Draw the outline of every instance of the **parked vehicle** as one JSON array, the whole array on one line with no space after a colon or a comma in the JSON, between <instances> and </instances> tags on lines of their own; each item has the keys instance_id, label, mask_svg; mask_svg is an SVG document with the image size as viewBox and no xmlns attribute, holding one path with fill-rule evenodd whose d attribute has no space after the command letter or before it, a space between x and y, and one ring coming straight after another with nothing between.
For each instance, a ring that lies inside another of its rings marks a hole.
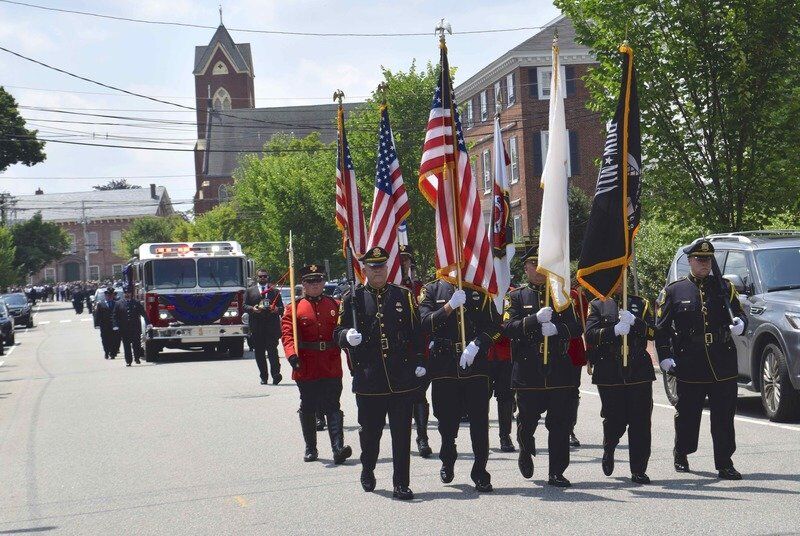
<instances>
[{"instance_id":1,"label":"parked vehicle","mask_svg":"<svg viewBox=\"0 0 800 536\"><path fill-rule=\"evenodd\" d=\"M32 307L24 293L12 293L0 295L0 300L2 300L6 306L9 314L13 319L15 325L23 325L28 328L33 328L33 318Z\"/></svg>"},{"instance_id":2,"label":"parked vehicle","mask_svg":"<svg viewBox=\"0 0 800 536\"><path fill-rule=\"evenodd\" d=\"M10 315L5 305L0 302L0 348L3 346L13 346L15 343L15 337L14 320Z\"/></svg>"},{"instance_id":3,"label":"parked vehicle","mask_svg":"<svg viewBox=\"0 0 800 536\"><path fill-rule=\"evenodd\" d=\"M800 417L800 230L780 231L752 231L714 235L706 237L714 243L716 260L724 277L732 283L738 292L742 306L748 318L747 331L741 336L734 336L738 361L739 384L747 389L761 394L762 405L767 416L774 421L791 420ZM687 275L689 271L688 261L681 245L676 254L668 273L668 283ZM675 405L678 399L673 376L663 375L669 401Z\"/></svg>"}]
</instances>

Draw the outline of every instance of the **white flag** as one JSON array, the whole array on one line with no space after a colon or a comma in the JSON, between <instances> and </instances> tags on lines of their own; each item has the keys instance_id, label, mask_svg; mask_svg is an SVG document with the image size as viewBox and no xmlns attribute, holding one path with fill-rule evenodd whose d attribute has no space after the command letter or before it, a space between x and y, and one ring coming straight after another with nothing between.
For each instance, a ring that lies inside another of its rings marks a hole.
<instances>
[{"instance_id":1,"label":"white flag","mask_svg":"<svg viewBox=\"0 0 800 536\"><path fill-rule=\"evenodd\" d=\"M507 173L508 159L502 139L499 114L496 114L494 124L494 176L492 218L490 232L490 243L492 247L494 259L493 259L495 274L497 280L498 292L494 299L495 305L499 314L503 314L505 296L510 285L511 277L511 263L515 252L514 241L517 237L512 237L512 227L510 222L509 185Z\"/></svg>"},{"instance_id":2,"label":"white flag","mask_svg":"<svg viewBox=\"0 0 800 536\"><path fill-rule=\"evenodd\" d=\"M561 86L558 57L558 43L554 41L552 56L553 65L550 86L549 131L549 143L541 181L543 196L540 228L537 272L546 275L553 307L557 312L566 309L570 303L569 213L568 206L568 178L567 174L568 138L565 122L564 104Z\"/></svg>"}]
</instances>

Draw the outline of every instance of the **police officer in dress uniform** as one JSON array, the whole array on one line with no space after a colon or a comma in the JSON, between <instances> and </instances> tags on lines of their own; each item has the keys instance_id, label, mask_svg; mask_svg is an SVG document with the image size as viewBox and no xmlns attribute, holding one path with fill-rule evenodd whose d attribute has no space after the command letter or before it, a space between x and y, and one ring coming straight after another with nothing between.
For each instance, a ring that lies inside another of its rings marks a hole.
<instances>
[{"instance_id":1,"label":"police officer in dress uniform","mask_svg":"<svg viewBox=\"0 0 800 536\"><path fill-rule=\"evenodd\" d=\"M349 291L343 296L335 336L340 346L347 349L353 376L352 388L356 396L360 434L362 470L360 480L363 490L372 492L376 485L374 470L378 457L380 440L388 413L392 444L394 498L405 500L414 499L409 484L412 407L422 378L426 373L419 316L414 298L406 288L387 283L389 254L382 247L374 247L359 260L365 265L367 284L355 288L355 297ZM356 325L353 325L353 307L356 311Z\"/></svg>"},{"instance_id":2,"label":"police officer in dress uniform","mask_svg":"<svg viewBox=\"0 0 800 536\"><path fill-rule=\"evenodd\" d=\"M470 435L474 459L470 475L478 492L492 492L491 477L486 468L489 451L489 383L487 353L500 336L499 316L489 295L470 289L460 290L448 281L439 279L425 285L420 300L420 311L424 333L430 337L428 367L432 385L433 414L437 417L441 443L439 457L441 461L440 478L443 483L452 483L457 452L455 443L464 409L469 413ZM464 308L464 326L466 347L461 346L460 307Z\"/></svg>"},{"instance_id":3,"label":"police officer in dress uniform","mask_svg":"<svg viewBox=\"0 0 800 536\"><path fill-rule=\"evenodd\" d=\"M548 433L549 471L548 484L560 487L572 485L563 475L569 464L569 439L573 418L576 381L575 369L567 352L570 339L579 336L581 331L572 305L560 313L545 305L545 276L537 272L537 249L531 248L523 256L524 268L529 284L510 292L503 324L504 333L512 340L512 387L516 393L519 410L517 421L517 437L519 445L518 465L523 478L532 478L534 468L532 458L535 454L534 434L542 413L547 412L545 423ZM543 364L544 337L548 337L548 365Z\"/></svg>"},{"instance_id":4,"label":"police officer in dress uniform","mask_svg":"<svg viewBox=\"0 0 800 536\"><path fill-rule=\"evenodd\" d=\"M427 390L430 384L430 379L426 376L420 385L413 408L413 413L417 434L416 442L419 455L424 458L432 456L427 430L430 408L427 398ZM419 297L423 285L416 277L414 270L414 264L413 249L410 245L400 244L399 249L401 263L402 281L401 285L410 290L415 300Z\"/></svg>"},{"instance_id":5,"label":"police officer in dress uniform","mask_svg":"<svg viewBox=\"0 0 800 536\"><path fill-rule=\"evenodd\" d=\"M94 312L94 324L95 328L100 330L101 340L104 352L105 359L114 359L119 352L120 344L120 339L119 332L113 330L112 314L115 302L115 291L113 287L108 287L104 293L104 300L97 303Z\"/></svg>"},{"instance_id":6,"label":"police officer in dress uniform","mask_svg":"<svg viewBox=\"0 0 800 536\"><path fill-rule=\"evenodd\" d=\"M732 335L741 335L746 327L747 320L739 302L735 288L719 274L711 274L714 246L709 240L699 239L684 249L690 265L690 275L670 284L662 290L657 301L656 332L656 347L662 371L676 376L678 401L675 422L674 468L679 472L689 472L688 455L697 451L701 415L705 398L709 398L715 466L721 479L739 480L743 477L734 467L731 457L736 448L734 422L737 394L737 355ZM734 316L732 321L726 303Z\"/></svg>"},{"instance_id":7,"label":"police officer in dress uniform","mask_svg":"<svg viewBox=\"0 0 800 536\"><path fill-rule=\"evenodd\" d=\"M613 472L615 448L627 427L628 433L631 477L632 483L649 484L650 480L646 473L651 450L651 418L653 405L652 386L655 376L651 357L647 351L647 341L654 339L653 316L648 300L629 294L627 308L622 307L619 284L612 298L591 300L586 328L586 340L591 349L588 355L589 362L593 365L592 383L596 385L601 399L601 415L603 419L603 449L602 468L605 475L610 477ZM623 367L622 338L627 334L628 354L628 365Z\"/></svg>"},{"instance_id":8,"label":"police officer in dress uniform","mask_svg":"<svg viewBox=\"0 0 800 536\"><path fill-rule=\"evenodd\" d=\"M142 304L133 297L133 290L129 285L124 288L124 298L116 302L112 311L112 323L114 331L118 331L121 337L126 366L130 367L134 358L137 365L140 364L140 358L143 353L141 345L141 339L142 331L140 317L147 321L145 310Z\"/></svg>"},{"instance_id":9,"label":"police officer in dress uniform","mask_svg":"<svg viewBox=\"0 0 800 536\"><path fill-rule=\"evenodd\" d=\"M324 273L319 264L309 264L300 270L304 296L296 300L298 341L294 340L292 321L292 307L287 307L281 322L284 352L292 368L292 379L296 381L300 394L300 407L298 411L305 444L304 462L317 460L317 423L316 414L318 410L327 416L328 430L335 464L341 464L352 455L352 448L344 444L343 414L340 408L342 381L341 350L333 337L337 323L338 303L332 298L323 294L324 284Z\"/></svg>"}]
</instances>

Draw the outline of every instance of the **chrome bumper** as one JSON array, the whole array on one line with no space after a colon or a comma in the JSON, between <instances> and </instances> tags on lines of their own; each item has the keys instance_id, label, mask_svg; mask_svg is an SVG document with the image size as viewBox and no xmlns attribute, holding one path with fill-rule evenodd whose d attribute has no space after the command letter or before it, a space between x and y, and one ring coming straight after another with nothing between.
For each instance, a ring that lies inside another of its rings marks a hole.
<instances>
[{"instance_id":1,"label":"chrome bumper","mask_svg":"<svg viewBox=\"0 0 800 536\"><path fill-rule=\"evenodd\" d=\"M148 330L146 338L149 340L162 341L179 339L183 342L199 343L204 342L214 342L218 341L222 338L235 337L246 337L249 333L249 326L241 324L233 325L213 325L191 326L180 326L163 328L159 327L153 327Z\"/></svg>"}]
</instances>

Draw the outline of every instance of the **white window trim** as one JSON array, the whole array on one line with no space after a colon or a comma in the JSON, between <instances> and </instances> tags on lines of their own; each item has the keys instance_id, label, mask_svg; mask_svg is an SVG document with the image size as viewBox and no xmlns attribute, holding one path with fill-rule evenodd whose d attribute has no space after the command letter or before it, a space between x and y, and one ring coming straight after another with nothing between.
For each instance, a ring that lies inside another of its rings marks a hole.
<instances>
[{"instance_id":1,"label":"white window trim","mask_svg":"<svg viewBox=\"0 0 800 536\"><path fill-rule=\"evenodd\" d=\"M520 242L522 237L522 218L521 214L515 214L512 218L513 239L515 243Z\"/></svg>"},{"instance_id":2,"label":"white window trim","mask_svg":"<svg viewBox=\"0 0 800 536\"><path fill-rule=\"evenodd\" d=\"M541 131L541 136L540 140L541 144L542 167L543 171L545 166L546 161L549 138L549 131ZM569 135L570 131L568 129L566 132L567 140L566 138L567 156L567 176L568 178L572 177L571 164L571 154L569 140Z\"/></svg>"},{"instance_id":3,"label":"white window trim","mask_svg":"<svg viewBox=\"0 0 800 536\"><path fill-rule=\"evenodd\" d=\"M122 276L121 275L123 270L123 265L121 264L112 264L112 277L116 277L118 275Z\"/></svg>"},{"instance_id":4,"label":"white window trim","mask_svg":"<svg viewBox=\"0 0 800 536\"><path fill-rule=\"evenodd\" d=\"M89 253L95 253L99 251L99 233L96 231L88 231L86 234L86 242L84 245ZM93 240L92 235L95 235Z\"/></svg>"},{"instance_id":5,"label":"white window trim","mask_svg":"<svg viewBox=\"0 0 800 536\"><path fill-rule=\"evenodd\" d=\"M487 121L488 117L487 92L485 90L480 93L481 121Z\"/></svg>"},{"instance_id":6,"label":"white window trim","mask_svg":"<svg viewBox=\"0 0 800 536\"><path fill-rule=\"evenodd\" d=\"M224 87L220 87L215 93L212 99L212 108L216 110L230 110L232 106L232 99L228 91ZM220 103L218 108L217 103Z\"/></svg>"},{"instance_id":7,"label":"white window trim","mask_svg":"<svg viewBox=\"0 0 800 536\"><path fill-rule=\"evenodd\" d=\"M52 267L45 267L44 270L44 280L51 279L54 281L56 280L56 268Z\"/></svg>"},{"instance_id":8,"label":"white window trim","mask_svg":"<svg viewBox=\"0 0 800 536\"><path fill-rule=\"evenodd\" d=\"M548 100L551 80L552 66L537 67L538 87L538 96L539 100ZM560 85L561 93L566 99L566 76L564 64L559 66L560 74Z\"/></svg>"},{"instance_id":9,"label":"white window trim","mask_svg":"<svg viewBox=\"0 0 800 536\"><path fill-rule=\"evenodd\" d=\"M78 253L77 252L76 235L72 232L67 232L67 235L70 243L68 245L67 253L72 254Z\"/></svg>"},{"instance_id":10,"label":"white window trim","mask_svg":"<svg viewBox=\"0 0 800 536\"><path fill-rule=\"evenodd\" d=\"M509 156L511 161L510 168L509 184L516 184L519 180L519 158L517 138L512 136L509 140Z\"/></svg>"},{"instance_id":11,"label":"white window trim","mask_svg":"<svg viewBox=\"0 0 800 536\"><path fill-rule=\"evenodd\" d=\"M515 81L515 73L513 72L506 75L506 88L507 100L506 107L511 107L516 102Z\"/></svg>"},{"instance_id":12,"label":"white window trim","mask_svg":"<svg viewBox=\"0 0 800 536\"><path fill-rule=\"evenodd\" d=\"M224 75L229 74L229 72L227 66L224 62L220 61L218 61L214 66L212 70L212 75Z\"/></svg>"},{"instance_id":13,"label":"white window trim","mask_svg":"<svg viewBox=\"0 0 800 536\"><path fill-rule=\"evenodd\" d=\"M468 129L472 128L474 121L474 116L473 103L471 98L466 103L467 128Z\"/></svg>"},{"instance_id":14,"label":"white window trim","mask_svg":"<svg viewBox=\"0 0 800 536\"><path fill-rule=\"evenodd\" d=\"M89 273L87 279L92 280L99 280L100 278L100 266L98 265L90 265L89 268ZM97 276L95 277L92 276L92 272L96 269L97 273Z\"/></svg>"},{"instance_id":15,"label":"white window trim","mask_svg":"<svg viewBox=\"0 0 800 536\"><path fill-rule=\"evenodd\" d=\"M491 151L488 149L483 151L482 156L483 179L484 193L485 195L491 192L493 183L492 178L492 170ZM486 164L488 159L488 165Z\"/></svg>"},{"instance_id":16,"label":"white window trim","mask_svg":"<svg viewBox=\"0 0 800 536\"><path fill-rule=\"evenodd\" d=\"M495 109L495 114L501 110L502 106L499 101L502 99L502 88L501 81L497 81L494 85Z\"/></svg>"}]
</instances>

